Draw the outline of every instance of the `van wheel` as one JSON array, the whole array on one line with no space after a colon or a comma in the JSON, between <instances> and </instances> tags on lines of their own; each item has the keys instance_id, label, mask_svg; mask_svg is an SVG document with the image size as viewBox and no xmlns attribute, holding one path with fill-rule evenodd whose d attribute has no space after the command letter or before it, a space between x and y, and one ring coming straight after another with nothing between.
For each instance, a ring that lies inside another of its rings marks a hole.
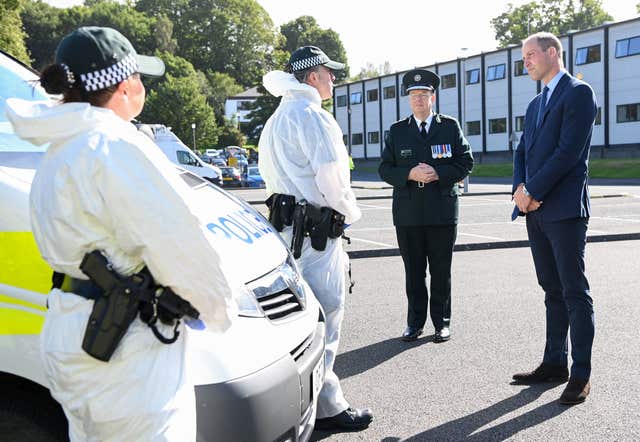
<instances>
[{"instance_id":1,"label":"van wheel","mask_svg":"<svg viewBox=\"0 0 640 442\"><path fill-rule=\"evenodd\" d=\"M11 382L5 383L7 376L3 374L0 378L3 392L0 396L0 439L11 441L49 442L68 441L68 422L61 407L51 396L47 389L24 379L11 376Z\"/></svg>"}]
</instances>

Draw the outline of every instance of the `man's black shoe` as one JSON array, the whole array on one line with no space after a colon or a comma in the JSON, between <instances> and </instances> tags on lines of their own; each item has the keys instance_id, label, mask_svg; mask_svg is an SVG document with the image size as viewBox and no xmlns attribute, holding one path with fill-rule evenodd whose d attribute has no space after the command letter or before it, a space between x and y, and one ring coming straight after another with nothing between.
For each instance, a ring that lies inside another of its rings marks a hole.
<instances>
[{"instance_id":1,"label":"man's black shoe","mask_svg":"<svg viewBox=\"0 0 640 442\"><path fill-rule=\"evenodd\" d=\"M590 383L588 379L578 379L572 377L569 381L559 400L559 403L567 405L572 405L581 403L585 401L590 392Z\"/></svg>"},{"instance_id":2,"label":"man's black shoe","mask_svg":"<svg viewBox=\"0 0 640 442\"><path fill-rule=\"evenodd\" d=\"M355 431L361 430L367 428L373 419L373 415L370 409L355 409L350 407L334 417L316 419L314 429L324 431L340 430Z\"/></svg>"},{"instance_id":3,"label":"man's black shoe","mask_svg":"<svg viewBox=\"0 0 640 442\"><path fill-rule=\"evenodd\" d=\"M513 380L517 383L526 385L538 383L544 383L548 382L553 383L564 383L569 379L568 367L543 363L532 372L513 374Z\"/></svg>"},{"instance_id":4,"label":"man's black shoe","mask_svg":"<svg viewBox=\"0 0 640 442\"><path fill-rule=\"evenodd\" d=\"M409 342L414 341L423 333L423 329L414 327L408 326L404 331L401 337L402 341Z\"/></svg>"},{"instance_id":5,"label":"man's black shoe","mask_svg":"<svg viewBox=\"0 0 640 442\"><path fill-rule=\"evenodd\" d=\"M436 331L434 339L434 342L439 343L447 341L450 339L451 335L449 327L444 327L441 329Z\"/></svg>"}]
</instances>

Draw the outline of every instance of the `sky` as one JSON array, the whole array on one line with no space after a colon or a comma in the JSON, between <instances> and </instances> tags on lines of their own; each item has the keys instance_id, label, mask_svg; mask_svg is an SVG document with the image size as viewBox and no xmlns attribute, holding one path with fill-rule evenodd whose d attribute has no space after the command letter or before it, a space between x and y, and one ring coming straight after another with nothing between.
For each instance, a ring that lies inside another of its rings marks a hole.
<instances>
[{"instance_id":1,"label":"sky","mask_svg":"<svg viewBox=\"0 0 640 442\"><path fill-rule=\"evenodd\" d=\"M388 61L395 72L493 50L497 46L490 20L506 11L509 3L519 6L531 0L447 0L441 1L427 0L408 2L365 0L256 0L267 11L276 25L281 25L302 15L312 15L322 28L331 28L338 33L345 47L352 76L369 62L377 67ZM635 5L639 0L602 0L603 9L613 16L616 22L637 16ZM77 0L47 0L50 4L61 7L82 3Z\"/></svg>"}]
</instances>

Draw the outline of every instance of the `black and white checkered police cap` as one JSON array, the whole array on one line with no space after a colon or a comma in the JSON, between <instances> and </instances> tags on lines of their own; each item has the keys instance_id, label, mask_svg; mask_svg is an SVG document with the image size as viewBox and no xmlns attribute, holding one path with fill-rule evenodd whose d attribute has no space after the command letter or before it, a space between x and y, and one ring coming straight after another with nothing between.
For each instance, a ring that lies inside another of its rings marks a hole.
<instances>
[{"instance_id":1,"label":"black and white checkered police cap","mask_svg":"<svg viewBox=\"0 0 640 442\"><path fill-rule=\"evenodd\" d=\"M106 27L81 27L64 37L56 50L55 62L63 66L71 83L79 80L83 88L89 92L98 91L120 83L134 73L155 77L163 76L165 69L165 64L158 57L139 55L126 37L114 29Z\"/></svg>"},{"instance_id":2,"label":"black and white checkered police cap","mask_svg":"<svg viewBox=\"0 0 640 442\"><path fill-rule=\"evenodd\" d=\"M287 68L294 72L304 71L305 70L317 66L322 65L332 70L341 70L345 68L345 64L343 63L332 61L320 48L313 46L303 46L292 53L288 63Z\"/></svg>"}]
</instances>

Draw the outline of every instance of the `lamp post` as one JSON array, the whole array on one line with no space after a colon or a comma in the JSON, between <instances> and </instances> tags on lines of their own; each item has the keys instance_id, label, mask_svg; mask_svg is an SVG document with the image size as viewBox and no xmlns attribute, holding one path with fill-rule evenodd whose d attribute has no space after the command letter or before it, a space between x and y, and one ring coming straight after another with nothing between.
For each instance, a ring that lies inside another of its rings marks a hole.
<instances>
[{"instance_id":1,"label":"lamp post","mask_svg":"<svg viewBox=\"0 0 640 442\"><path fill-rule=\"evenodd\" d=\"M467 129L466 124L466 66L467 52L469 48L465 47L461 47L460 51L462 62L462 74L459 83L461 89L462 101L463 105L462 108L461 123L463 132L466 136ZM469 182L469 175L464 180L463 188L463 192L466 193L468 192Z\"/></svg>"},{"instance_id":2,"label":"lamp post","mask_svg":"<svg viewBox=\"0 0 640 442\"><path fill-rule=\"evenodd\" d=\"M192 123L191 125L193 138L193 148L194 152L197 152L196 147L196 123Z\"/></svg>"}]
</instances>

